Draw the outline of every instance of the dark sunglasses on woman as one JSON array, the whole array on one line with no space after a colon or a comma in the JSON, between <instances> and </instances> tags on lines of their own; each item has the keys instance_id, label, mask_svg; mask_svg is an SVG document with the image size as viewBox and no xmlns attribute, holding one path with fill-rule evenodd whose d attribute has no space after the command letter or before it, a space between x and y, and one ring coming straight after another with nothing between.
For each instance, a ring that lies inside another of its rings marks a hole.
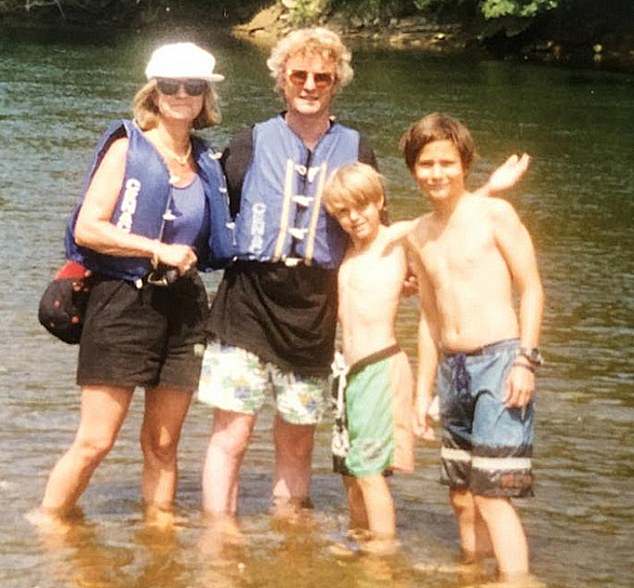
<instances>
[{"instance_id":1,"label":"dark sunglasses on woman","mask_svg":"<svg viewBox=\"0 0 634 588\"><path fill-rule=\"evenodd\" d=\"M298 87L304 87L309 75L312 75L315 86L319 89L324 89L331 86L334 82L335 78L334 74L327 72L309 72L305 70L291 69L287 71L288 80L294 85Z\"/></svg>"},{"instance_id":2,"label":"dark sunglasses on woman","mask_svg":"<svg viewBox=\"0 0 634 588\"><path fill-rule=\"evenodd\" d=\"M173 95L177 93L181 87L184 88L185 93L189 96L200 96L207 90L208 84L205 80L195 79L190 79L182 80L166 78L157 78L156 84L160 92L165 95Z\"/></svg>"}]
</instances>

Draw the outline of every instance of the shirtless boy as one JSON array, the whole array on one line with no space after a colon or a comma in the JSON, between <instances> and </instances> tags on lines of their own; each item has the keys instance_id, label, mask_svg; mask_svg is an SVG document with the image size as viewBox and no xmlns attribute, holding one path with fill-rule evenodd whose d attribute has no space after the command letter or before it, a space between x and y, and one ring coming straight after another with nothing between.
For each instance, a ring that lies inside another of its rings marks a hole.
<instances>
[{"instance_id":1,"label":"shirtless boy","mask_svg":"<svg viewBox=\"0 0 634 588\"><path fill-rule=\"evenodd\" d=\"M335 455L335 471L342 473L350 507L350 529L363 540L362 549L382 553L392 551L395 546L395 516L393 500L384 474L392 470L413 472L413 379L406 355L397 345L394 330L394 323L400 295L407 269L404 237L418 221L399 222L388 227L381 224L380 213L384 203L383 186L379 174L367 164L355 163L340 168L331 178L324 191L324 204L350 237L350 243L338 275L338 316L342 329L343 354L345 361L342 372L345 388L345 418L349 441L348 453L339 460Z\"/></svg>"},{"instance_id":2,"label":"shirtless boy","mask_svg":"<svg viewBox=\"0 0 634 588\"><path fill-rule=\"evenodd\" d=\"M420 189L426 194L433 211L423 216L408 238L414 249L421 302L419 333L419 362L416 400L419 434L429 434L428 415L436 372L442 425L442 481L450 486L450 500L458 522L463 553L469 560L486 554L492 549L503 579L520 578L528 573L528 546L522 524L510 498L532 495L533 396L536 370L542 361L537 349L543 304L543 293L531 238L511 205L502 199L481 197L466 190L465 181L475 150L470 133L460 122L441 114L430 114L411 126L400 141L407 165ZM519 316L515 312L513 300L514 290L519 298Z\"/></svg>"}]
</instances>

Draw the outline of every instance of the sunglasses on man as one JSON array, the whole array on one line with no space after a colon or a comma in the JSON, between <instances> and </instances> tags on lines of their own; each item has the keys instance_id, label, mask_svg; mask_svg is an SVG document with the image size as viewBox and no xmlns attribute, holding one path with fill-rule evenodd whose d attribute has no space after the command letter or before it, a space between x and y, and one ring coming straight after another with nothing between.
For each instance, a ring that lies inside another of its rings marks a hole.
<instances>
[{"instance_id":1,"label":"sunglasses on man","mask_svg":"<svg viewBox=\"0 0 634 588\"><path fill-rule=\"evenodd\" d=\"M180 88L183 88L186 94L193 97L203 95L208 88L208 84L205 80L195 79L190 79L182 80L166 78L157 78L156 84L158 89L162 94L170 96L176 94Z\"/></svg>"},{"instance_id":2,"label":"sunglasses on man","mask_svg":"<svg viewBox=\"0 0 634 588\"><path fill-rule=\"evenodd\" d=\"M325 72L309 72L305 70L293 69L288 69L287 74L288 80L295 86L300 88L304 86L308 79L309 75L312 76L315 87L321 90L329 87L335 82L335 76L333 73Z\"/></svg>"}]
</instances>

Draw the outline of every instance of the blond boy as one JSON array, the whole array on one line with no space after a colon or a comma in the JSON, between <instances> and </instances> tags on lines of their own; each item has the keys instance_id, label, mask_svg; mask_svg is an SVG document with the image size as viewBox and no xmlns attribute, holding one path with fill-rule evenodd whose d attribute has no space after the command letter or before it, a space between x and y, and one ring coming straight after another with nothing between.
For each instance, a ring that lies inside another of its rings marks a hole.
<instances>
[{"instance_id":1,"label":"blond boy","mask_svg":"<svg viewBox=\"0 0 634 588\"><path fill-rule=\"evenodd\" d=\"M531 238L511 205L502 199L481 197L466 190L465 181L475 150L469 131L460 122L441 114L431 114L411 126L400 141L405 160L420 189L426 194L433 211L423 216L408 239L415 251L415 264L420 288L419 363L416 399L419 434L429 434L428 414L436 375L443 429L441 455L442 481L450 486L450 500L458 521L463 552L470 560L493 550L503 578L520 577L528 573L528 547L522 524L510 498L532 495L533 396L535 371L542 359L537 349L543 303L543 294ZM514 309L514 290L519 298L519 317Z\"/></svg>"},{"instance_id":2,"label":"blond boy","mask_svg":"<svg viewBox=\"0 0 634 588\"><path fill-rule=\"evenodd\" d=\"M383 186L379 174L370 166L360 163L343 166L333 174L324 191L324 202L328 212L336 218L351 240L338 275L338 317L341 325L343 353L346 367L341 370L345 378L345 416L349 445L346 454L335 460L335 470L342 474L349 501L351 530L369 530L361 549L383 552L392 550L395 545L395 518L394 505L385 474L394 470L412 472L414 466L412 421L413 411L413 379L406 355L398 346L393 329L401 291L407 270L404 238L417 221L399 222L388 227L381 223L380 214L384 204Z\"/></svg>"}]
</instances>

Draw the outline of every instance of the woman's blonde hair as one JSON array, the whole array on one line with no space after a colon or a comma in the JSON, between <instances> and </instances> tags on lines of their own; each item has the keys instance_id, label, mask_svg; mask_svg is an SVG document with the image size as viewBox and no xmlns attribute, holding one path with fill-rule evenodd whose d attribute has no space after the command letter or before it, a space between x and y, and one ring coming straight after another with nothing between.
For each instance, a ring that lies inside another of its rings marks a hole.
<instances>
[{"instance_id":1,"label":"woman's blonde hair","mask_svg":"<svg viewBox=\"0 0 634 588\"><path fill-rule=\"evenodd\" d=\"M323 194L323 202L327 211L335 215L338 209L349 208L361 209L372 203L376 204L380 210L384 204L384 189L383 178L372 166L359 162L343 165L334 172L326 184Z\"/></svg>"},{"instance_id":2,"label":"woman's blonde hair","mask_svg":"<svg viewBox=\"0 0 634 588\"><path fill-rule=\"evenodd\" d=\"M135 94L133 101L133 116L139 126L142 130L148 130L157 126L159 112L157 105L158 90L157 88L156 79L151 79ZM221 120L221 115L217 101L217 96L211 84L208 84L208 88L203 95L203 105L201 111L193 122L193 129L199 129L205 128L219 124Z\"/></svg>"},{"instance_id":3,"label":"woman's blonde hair","mask_svg":"<svg viewBox=\"0 0 634 588\"><path fill-rule=\"evenodd\" d=\"M336 65L336 71L335 88L343 87L350 83L354 73L350 64L351 60L351 53L345 46L338 35L331 30L321 27L312 27L293 31L280 40L273 49L267 63L272 76L276 81L276 90L281 91L286 69L286 64L291 56L316 54L334 61Z\"/></svg>"}]
</instances>

